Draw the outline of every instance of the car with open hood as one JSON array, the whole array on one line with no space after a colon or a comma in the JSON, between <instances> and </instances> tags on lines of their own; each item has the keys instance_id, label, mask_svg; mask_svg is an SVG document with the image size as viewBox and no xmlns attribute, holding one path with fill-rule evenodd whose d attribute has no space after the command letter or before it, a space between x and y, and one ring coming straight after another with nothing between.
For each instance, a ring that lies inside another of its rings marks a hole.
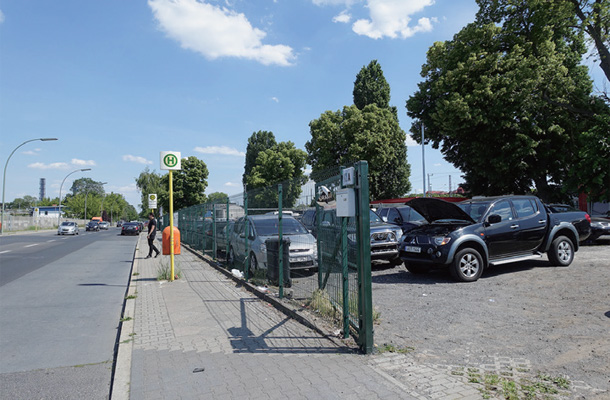
<instances>
[{"instance_id":1,"label":"car with open hood","mask_svg":"<svg viewBox=\"0 0 610 400\"><path fill-rule=\"evenodd\" d=\"M546 252L551 265L566 266L571 264L580 242L586 239L590 232L590 228L579 232L574 226L571 215L558 213L550 215L542 202L536 196L500 196L475 198L459 203L451 203L437 198L416 198L406 203L426 219L428 223L407 232L402 238L400 246L400 256L408 270L413 273L423 273L432 268L447 267L455 280L468 282L478 280L486 268L490 266L541 257Z\"/></svg>"}]
</instances>

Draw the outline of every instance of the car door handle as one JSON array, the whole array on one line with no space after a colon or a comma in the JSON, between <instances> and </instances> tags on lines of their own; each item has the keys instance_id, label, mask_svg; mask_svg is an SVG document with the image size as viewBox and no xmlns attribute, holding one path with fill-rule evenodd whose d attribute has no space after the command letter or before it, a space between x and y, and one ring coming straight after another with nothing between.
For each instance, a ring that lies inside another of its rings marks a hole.
<instances>
[{"instance_id":1,"label":"car door handle","mask_svg":"<svg viewBox=\"0 0 610 400\"><path fill-rule=\"evenodd\" d=\"M511 229L515 229L519 227L519 225L517 224L512 225L510 227Z\"/></svg>"},{"instance_id":2,"label":"car door handle","mask_svg":"<svg viewBox=\"0 0 610 400\"><path fill-rule=\"evenodd\" d=\"M545 224L546 222L546 220L539 220L539 222L538 220L539 224Z\"/></svg>"}]
</instances>

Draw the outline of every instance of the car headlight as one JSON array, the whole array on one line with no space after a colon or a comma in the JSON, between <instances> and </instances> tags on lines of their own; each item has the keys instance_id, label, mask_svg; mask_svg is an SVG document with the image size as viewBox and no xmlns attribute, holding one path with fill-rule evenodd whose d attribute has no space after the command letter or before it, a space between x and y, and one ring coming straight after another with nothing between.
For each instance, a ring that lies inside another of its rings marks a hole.
<instances>
[{"instance_id":1,"label":"car headlight","mask_svg":"<svg viewBox=\"0 0 610 400\"><path fill-rule=\"evenodd\" d=\"M261 243L260 247L260 251L263 253L266 253L266 245L265 243Z\"/></svg>"},{"instance_id":2,"label":"car headlight","mask_svg":"<svg viewBox=\"0 0 610 400\"><path fill-rule=\"evenodd\" d=\"M595 227L600 228L603 226L601 222L593 222L589 225L591 225L591 227Z\"/></svg>"},{"instance_id":3,"label":"car headlight","mask_svg":"<svg viewBox=\"0 0 610 400\"><path fill-rule=\"evenodd\" d=\"M447 244L451 241L451 238L449 237L444 237L440 236L438 237L434 237L434 243L438 246L446 245Z\"/></svg>"}]
</instances>

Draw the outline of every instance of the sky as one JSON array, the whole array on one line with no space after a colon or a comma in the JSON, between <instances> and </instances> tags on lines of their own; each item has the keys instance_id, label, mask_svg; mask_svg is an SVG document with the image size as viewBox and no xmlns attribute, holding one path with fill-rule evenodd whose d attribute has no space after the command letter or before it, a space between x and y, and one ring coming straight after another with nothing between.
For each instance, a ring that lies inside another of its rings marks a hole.
<instances>
[{"instance_id":1,"label":"sky","mask_svg":"<svg viewBox=\"0 0 610 400\"><path fill-rule=\"evenodd\" d=\"M434 42L448 40L473 19L478 8L474 0L119 0L90 1L0 0L0 163L4 166L11 152L24 141L39 138L59 138L55 141L33 141L16 150L6 168L5 201L26 195L38 197L40 177L46 179L46 197L57 197L63 180L62 195L68 191L75 179L86 177L105 184L105 191L123 194L127 201L139 209L141 199L134 180L146 167L160 173L160 151L179 151L183 157L195 156L204 161L209 169L207 193L222 192L232 195L240 193L247 139L259 129L273 132L277 141L291 141L301 150L310 138L309 123L327 110L336 111L353 103L353 86L357 73L372 60L378 60L391 89L390 105L397 106L400 126L408 133L412 121L406 115L405 101L416 91L427 50ZM425 168L432 190L448 190L450 178L453 190L460 181L460 171L445 161L439 151L425 146ZM409 138L407 158L411 168L412 192L423 192L422 148ZM86 167L91 171L71 173Z\"/></svg>"}]
</instances>

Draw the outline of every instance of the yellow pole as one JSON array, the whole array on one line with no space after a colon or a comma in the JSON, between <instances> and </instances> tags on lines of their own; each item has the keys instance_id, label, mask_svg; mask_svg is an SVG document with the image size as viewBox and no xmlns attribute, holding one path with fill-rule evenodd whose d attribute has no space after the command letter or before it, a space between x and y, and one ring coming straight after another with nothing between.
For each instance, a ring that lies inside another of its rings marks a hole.
<instances>
[{"instance_id":1,"label":"yellow pole","mask_svg":"<svg viewBox=\"0 0 610 400\"><path fill-rule=\"evenodd\" d=\"M171 273L170 281L174 281L174 239L173 208L173 179L172 170L169 170L169 206L170 228L170 257L171 269L170 273Z\"/></svg>"}]
</instances>

